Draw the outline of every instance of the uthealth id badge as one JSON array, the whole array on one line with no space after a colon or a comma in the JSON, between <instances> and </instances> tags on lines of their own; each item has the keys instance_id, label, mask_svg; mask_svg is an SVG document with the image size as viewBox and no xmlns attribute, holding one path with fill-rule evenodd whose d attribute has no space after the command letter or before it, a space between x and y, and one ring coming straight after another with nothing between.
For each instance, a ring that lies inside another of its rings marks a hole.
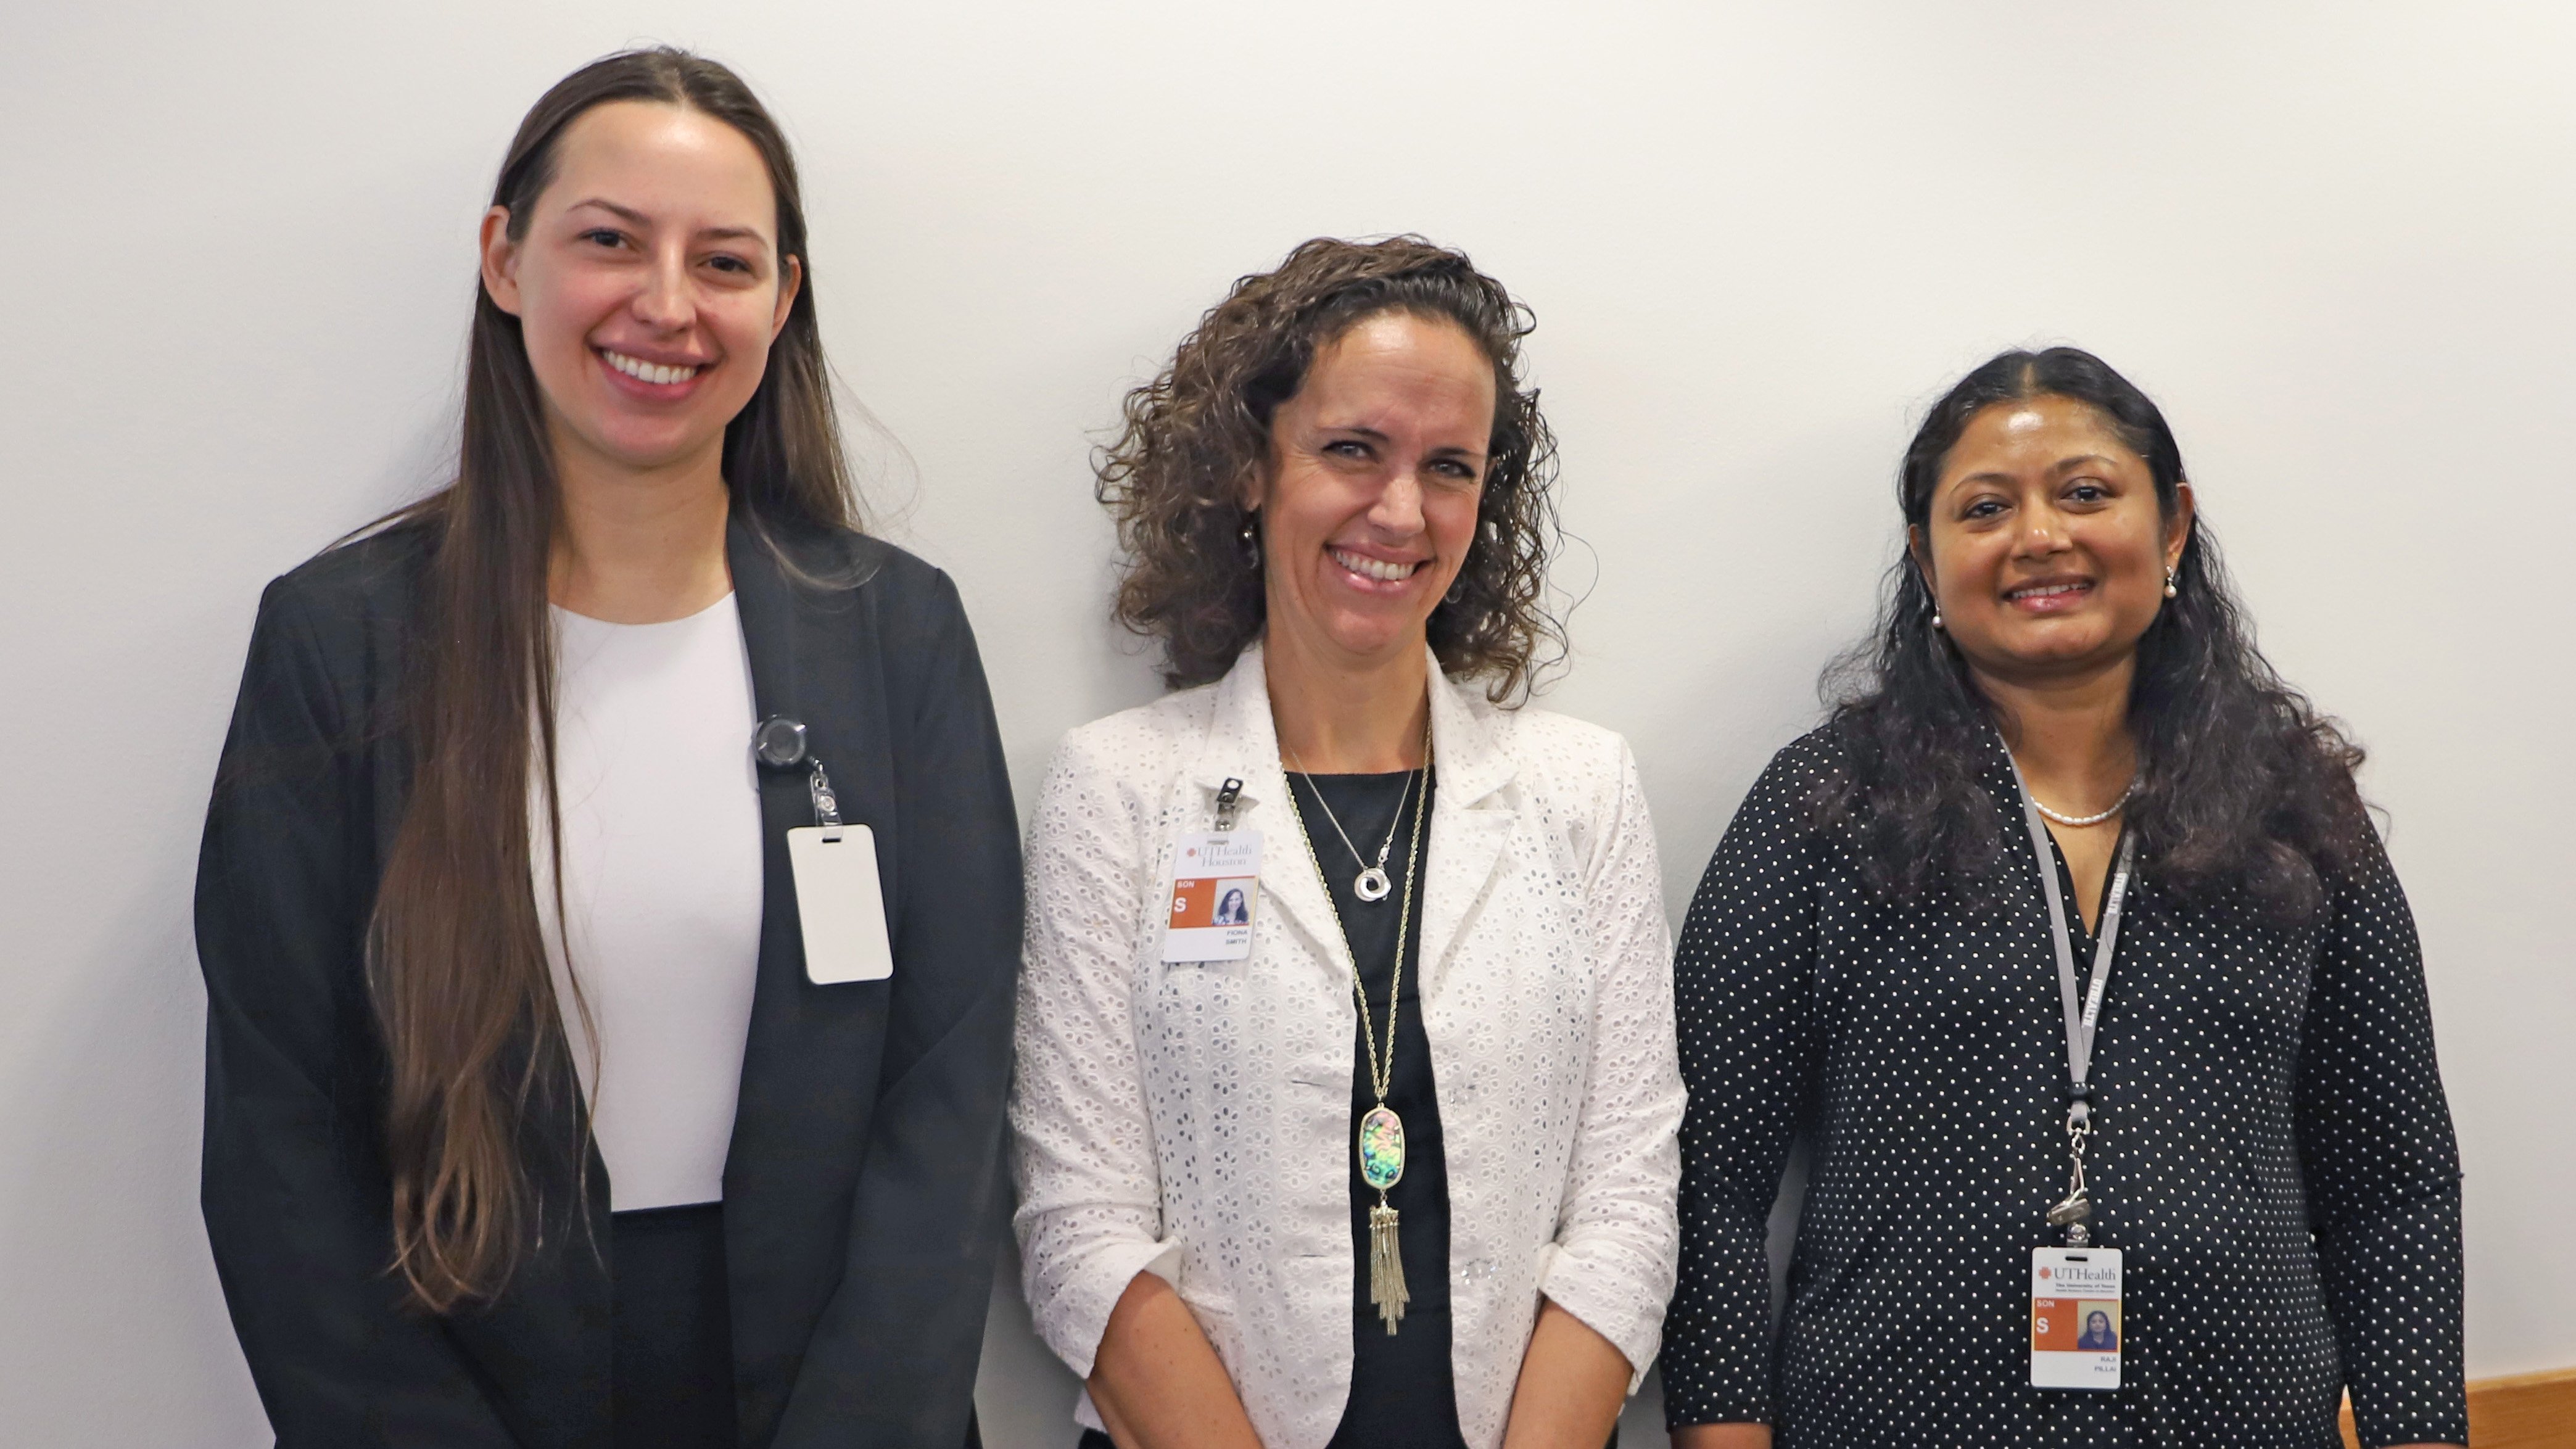
<instances>
[{"instance_id":1,"label":"uthealth id badge","mask_svg":"<svg viewBox=\"0 0 2576 1449\"><path fill-rule=\"evenodd\" d=\"M1259 832L1235 830L1182 835L1176 844L1161 957L1167 964L1245 960L1251 953L1262 844Z\"/></svg>"},{"instance_id":2,"label":"uthealth id badge","mask_svg":"<svg viewBox=\"0 0 2576 1449\"><path fill-rule=\"evenodd\" d=\"M2111 1391L2120 1387L2122 1323L2121 1306L2122 1253L2114 1248L2034 1248L2031 1281L2031 1384L2037 1388Z\"/></svg>"}]
</instances>

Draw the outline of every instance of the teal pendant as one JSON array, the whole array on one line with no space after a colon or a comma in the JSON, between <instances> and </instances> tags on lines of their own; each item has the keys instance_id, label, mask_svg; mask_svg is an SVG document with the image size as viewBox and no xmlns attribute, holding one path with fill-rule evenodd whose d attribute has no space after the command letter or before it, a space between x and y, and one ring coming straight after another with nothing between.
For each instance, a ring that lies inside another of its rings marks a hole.
<instances>
[{"instance_id":1,"label":"teal pendant","mask_svg":"<svg viewBox=\"0 0 2576 1449\"><path fill-rule=\"evenodd\" d=\"M1397 1114L1383 1104L1365 1113L1358 1130L1357 1148L1363 1179L1369 1188L1383 1193L1401 1178L1405 1166L1406 1144L1403 1124Z\"/></svg>"}]
</instances>

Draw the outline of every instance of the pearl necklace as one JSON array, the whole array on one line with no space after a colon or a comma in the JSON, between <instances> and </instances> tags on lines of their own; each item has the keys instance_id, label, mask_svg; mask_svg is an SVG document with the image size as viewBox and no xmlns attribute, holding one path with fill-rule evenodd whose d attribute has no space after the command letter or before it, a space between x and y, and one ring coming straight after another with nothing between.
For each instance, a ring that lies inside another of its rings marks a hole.
<instances>
[{"instance_id":1,"label":"pearl necklace","mask_svg":"<svg viewBox=\"0 0 2576 1449\"><path fill-rule=\"evenodd\" d=\"M2087 827L2103 823L2122 811L2138 789L2138 782L2134 777L2129 786L2110 807L2096 814L2080 817L2063 814L2032 798L2032 803L2044 817L2052 821L2071 828Z\"/></svg>"}]
</instances>

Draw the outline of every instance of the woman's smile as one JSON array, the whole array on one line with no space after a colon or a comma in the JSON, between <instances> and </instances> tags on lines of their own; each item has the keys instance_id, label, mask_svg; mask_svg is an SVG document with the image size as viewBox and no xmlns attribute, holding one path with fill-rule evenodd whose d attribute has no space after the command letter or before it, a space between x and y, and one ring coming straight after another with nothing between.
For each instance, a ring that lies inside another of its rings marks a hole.
<instances>
[{"instance_id":1,"label":"woman's smile","mask_svg":"<svg viewBox=\"0 0 2576 1449\"><path fill-rule=\"evenodd\" d=\"M2025 615L2038 616L2061 615L2082 607L2090 601L2097 589L2092 579L2079 577L2053 577L2021 584L2007 590L2003 596L2007 604Z\"/></svg>"},{"instance_id":2,"label":"woman's smile","mask_svg":"<svg viewBox=\"0 0 2576 1449\"><path fill-rule=\"evenodd\" d=\"M652 385L671 385L690 381L712 364L679 362L659 362L636 355L605 347L595 349L608 366L622 374Z\"/></svg>"},{"instance_id":3,"label":"woman's smile","mask_svg":"<svg viewBox=\"0 0 2576 1449\"><path fill-rule=\"evenodd\" d=\"M629 352L594 346L594 354L600 359L612 385L622 394L653 402L674 402L691 396L714 363L658 362Z\"/></svg>"},{"instance_id":4,"label":"woman's smile","mask_svg":"<svg viewBox=\"0 0 2576 1449\"><path fill-rule=\"evenodd\" d=\"M1374 595L1399 595L1429 560L1423 557L1406 560L1381 557L1346 546L1328 545L1326 551L1331 560L1342 572L1348 585Z\"/></svg>"}]
</instances>

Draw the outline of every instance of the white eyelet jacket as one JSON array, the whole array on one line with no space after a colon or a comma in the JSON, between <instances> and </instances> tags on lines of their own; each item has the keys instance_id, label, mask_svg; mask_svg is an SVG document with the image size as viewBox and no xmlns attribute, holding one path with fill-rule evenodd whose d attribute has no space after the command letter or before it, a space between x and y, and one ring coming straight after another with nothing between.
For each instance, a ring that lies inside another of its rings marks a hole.
<instances>
[{"instance_id":1,"label":"white eyelet jacket","mask_svg":"<svg viewBox=\"0 0 2576 1449\"><path fill-rule=\"evenodd\" d=\"M1223 679L1071 731L1055 754L1030 827L1028 919L1011 1112L1025 1290L1040 1335L1085 1378L1114 1305L1140 1270L1170 1280L1206 1332L1268 1449L1321 1449L1344 1415L1352 1369L1351 1090L1356 1021L1346 949L1323 884L1297 835L1257 645ZM1437 770L1420 950L1422 1010L1439 1092L1452 1218L1450 1277L1457 1410L1469 1446L1498 1446L1542 1293L1617 1345L1639 1375L1654 1359L1677 1265L1677 1130L1685 1102L1676 1056L1668 938L1653 831L1631 754L1616 734L1538 709L1500 710L1448 682L1433 664L1429 699ZM1166 965L1160 960L1162 899L1177 835L1214 829L1216 794L1229 777L1243 782L1235 829L1264 836L1252 955L1244 962Z\"/></svg>"}]
</instances>

